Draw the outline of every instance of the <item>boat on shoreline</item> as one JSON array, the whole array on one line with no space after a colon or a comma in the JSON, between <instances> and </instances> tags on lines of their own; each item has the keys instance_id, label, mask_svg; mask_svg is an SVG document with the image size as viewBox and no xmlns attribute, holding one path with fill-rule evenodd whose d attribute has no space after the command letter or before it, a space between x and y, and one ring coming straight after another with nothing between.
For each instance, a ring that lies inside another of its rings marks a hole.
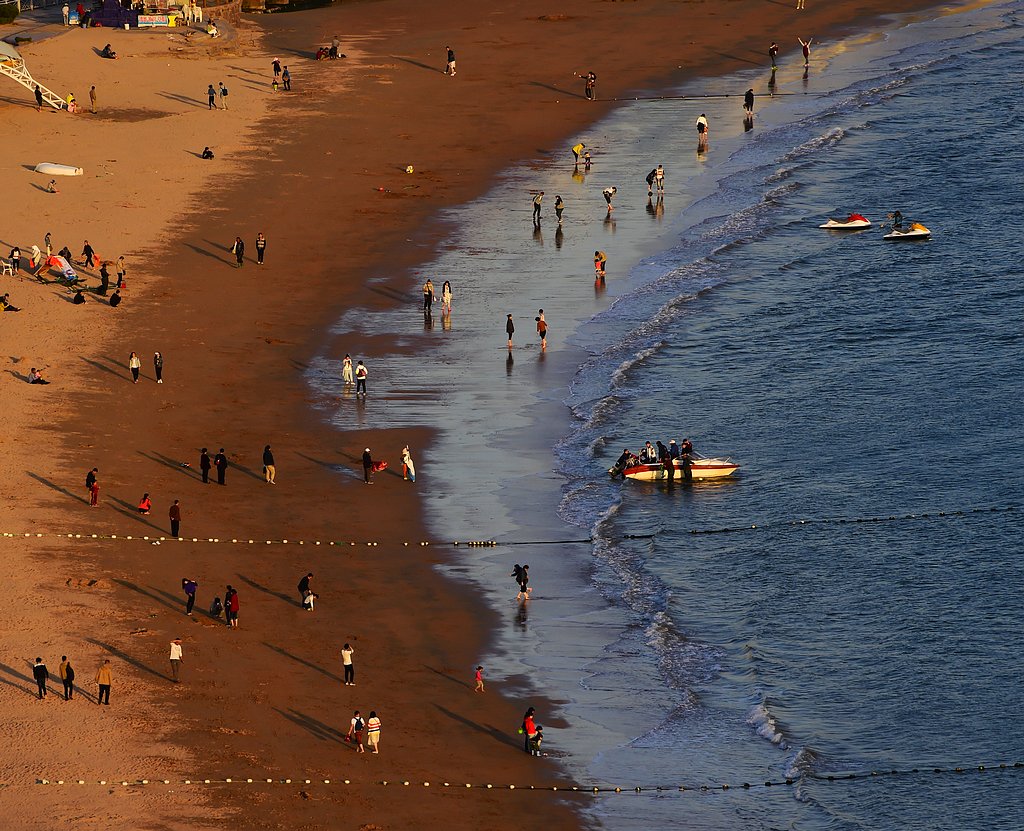
<instances>
[{"instance_id":1,"label":"boat on shoreline","mask_svg":"<svg viewBox=\"0 0 1024 831\"><path fill-rule=\"evenodd\" d=\"M692 457L689 463L691 481L703 481L730 477L741 467L727 458ZM631 461L624 466L615 465L607 471L613 477L620 476L637 481L666 481L668 477L664 466L661 462L643 463ZM685 481L685 461L676 458L673 462L676 481Z\"/></svg>"}]
</instances>

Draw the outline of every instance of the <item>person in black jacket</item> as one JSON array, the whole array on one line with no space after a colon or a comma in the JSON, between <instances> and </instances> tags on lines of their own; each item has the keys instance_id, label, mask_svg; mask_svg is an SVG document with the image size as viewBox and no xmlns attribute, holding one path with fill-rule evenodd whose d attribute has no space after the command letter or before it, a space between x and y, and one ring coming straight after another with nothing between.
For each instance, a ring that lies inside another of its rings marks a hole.
<instances>
[{"instance_id":1,"label":"person in black jacket","mask_svg":"<svg viewBox=\"0 0 1024 831\"><path fill-rule=\"evenodd\" d=\"M367 484L372 484L371 477L371 473L373 466L373 460L369 449L367 446L362 455L362 462L364 473L364 482Z\"/></svg>"},{"instance_id":2,"label":"person in black jacket","mask_svg":"<svg viewBox=\"0 0 1024 831\"><path fill-rule=\"evenodd\" d=\"M40 657L37 657L33 669L33 675L37 683L39 698L41 699L45 697L47 693L46 685L49 675L47 667Z\"/></svg>"},{"instance_id":3,"label":"person in black jacket","mask_svg":"<svg viewBox=\"0 0 1024 831\"><path fill-rule=\"evenodd\" d=\"M66 655L63 655L59 667L59 671L63 684L65 701L73 699L75 672L71 664Z\"/></svg>"},{"instance_id":4,"label":"person in black jacket","mask_svg":"<svg viewBox=\"0 0 1024 831\"><path fill-rule=\"evenodd\" d=\"M257 263L261 265L264 263L264 257L266 246L266 239L262 233L258 233L255 244L257 255Z\"/></svg>"},{"instance_id":5,"label":"person in black jacket","mask_svg":"<svg viewBox=\"0 0 1024 831\"><path fill-rule=\"evenodd\" d=\"M269 444L265 446L263 457L263 462L265 478L267 483L276 484L275 478L276 474L276 469L274 461L274 457L271 450L271 446Z\"/></svg>"},{"instance_id":6,"label":"person in black jacket","mask_svg":"<svg viewBox=\"0 0 1024 831\"><path fill-rule=\"evenodd\" d=\"M232 253L234 253L236 260L236 268L242 268L244 261L244 255L245 245L241 237L237 237L231 249Z\"/></svg>"},{"instance_id":7,"label":"person in black jacket","mask_svg":"<svg viewBox=\"0 0 1024 831\"><path fill-rule=\"evenodd\" d=\"M226 470L228 466L228 462L223 448L220 448L214 459L214 465L217 470L218 485L225 485L225 480Z\"/></svg>"},{"instance_id":8,"label":"person in black jacket","mask_svg":"<svg viewBox=\"0 0 1024 831\"><path fill-rule=\"evenodd\" d=\"M212 466L210 457L207 448L203 447L201 451L200 462L199 464L203 483L209 483L209 473Z\"/></svg>"}]
</instances>

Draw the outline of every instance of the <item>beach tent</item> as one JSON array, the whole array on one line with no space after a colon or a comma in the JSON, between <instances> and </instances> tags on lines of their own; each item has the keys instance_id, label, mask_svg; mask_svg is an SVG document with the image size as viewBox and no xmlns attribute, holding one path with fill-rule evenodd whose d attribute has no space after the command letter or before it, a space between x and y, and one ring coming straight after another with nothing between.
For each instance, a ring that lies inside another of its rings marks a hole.
<instances>
[{"instance_id":1,"label":"beach tent","mask_svg":"<svg viewBox=\"0 0 1024 831\"><path fill-rule=\"evenodd\" d=\"M33 79L27 69L23 58L15 47L0 40L0 75L6 75L22 86L34 92L37 83L42 93L44 102L55 109L64 109L66 104L63 98L57 95Z\"/></svg>"}]
</instances>

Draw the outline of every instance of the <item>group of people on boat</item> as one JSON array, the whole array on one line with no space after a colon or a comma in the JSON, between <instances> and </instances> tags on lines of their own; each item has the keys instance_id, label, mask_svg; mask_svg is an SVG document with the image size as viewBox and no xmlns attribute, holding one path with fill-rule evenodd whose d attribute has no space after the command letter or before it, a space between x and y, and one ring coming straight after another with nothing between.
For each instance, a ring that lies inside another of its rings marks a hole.
<instances>
[{"instance_id":1,"label":"group of people on boat","mask_svg":"<svg viewBox=\"0 0 1024 831\"><path fill-rule=\"evenodd\" d=\"M689 478L690 464L694 453L692 442L688 438L680 442L671 439L667 447L662 441L656 441L656 447L648 440L638 454L634 454L630 449L626 448L617 460L613 468L618 474L622 474L626 469L640 465L662 464L666 470L674 471L677 461L684 472L684 479Z\"/></svg>"}]
</instances>

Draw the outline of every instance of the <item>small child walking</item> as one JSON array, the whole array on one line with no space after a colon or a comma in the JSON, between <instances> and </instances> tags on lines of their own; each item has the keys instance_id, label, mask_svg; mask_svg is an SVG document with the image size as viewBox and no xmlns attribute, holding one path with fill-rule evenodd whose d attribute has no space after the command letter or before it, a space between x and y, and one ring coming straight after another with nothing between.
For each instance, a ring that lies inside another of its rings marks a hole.
<instances>
[{"instance_id":1,"label":"small child walking","mask_svg":"<svg viewBox=\"0 0 1024 831\"><path fill-rule=\"evenodd\" d=\"M474 692L485 692L483 674L483 667L478 665L475 671L475 685Z\"/></svg>"}]
</instances>

